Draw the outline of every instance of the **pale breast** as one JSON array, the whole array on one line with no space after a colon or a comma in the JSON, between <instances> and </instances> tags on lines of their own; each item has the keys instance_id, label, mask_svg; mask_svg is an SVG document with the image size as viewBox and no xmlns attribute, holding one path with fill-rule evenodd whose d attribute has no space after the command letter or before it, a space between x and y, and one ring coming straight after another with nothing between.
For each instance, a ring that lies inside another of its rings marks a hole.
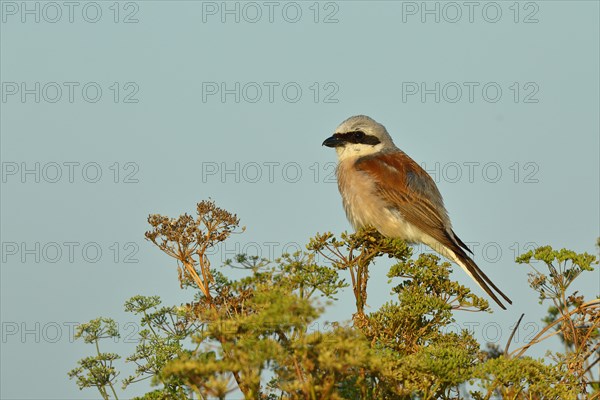
<instances>
[{"instance_id":1,"label":"pale breast","mask_svg":"<svg viewBox=\"0 0 600 400\"><path fill-rule=\"evenodd\" d=\"M382 234L389 237L397 237L412 242L420 242L423 236L422 232L405 221L400 211L392 205L383 200L377 193L377 189L374 182L365 172L357 170L354 166L355 160L348 159L340 162L337 169L338 185L343 201L343 205L348 219L355 229L367 226L373 226Z\"/></svg>"}]
</instances>

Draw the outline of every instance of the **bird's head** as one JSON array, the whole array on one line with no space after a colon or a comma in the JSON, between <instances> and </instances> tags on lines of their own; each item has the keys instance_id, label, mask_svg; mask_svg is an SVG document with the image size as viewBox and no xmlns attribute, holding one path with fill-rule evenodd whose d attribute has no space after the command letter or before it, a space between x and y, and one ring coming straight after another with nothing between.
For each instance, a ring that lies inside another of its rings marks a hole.
<instances>
[{"instance_id":1,"label":"bird's head","mask_svg":"<svg viewBox=\"0 0 600 400\"><path fill-rule=\"evenodd\" d=\"M349 158L355 158L377 153L383 150L392 149L397 149L392 140L385 127L368 116L358 115L349 118L344 121L338 126L333 135L325 140L322 144L326 146L335 148L340 161Z\"/></svg>"}]
</instances>

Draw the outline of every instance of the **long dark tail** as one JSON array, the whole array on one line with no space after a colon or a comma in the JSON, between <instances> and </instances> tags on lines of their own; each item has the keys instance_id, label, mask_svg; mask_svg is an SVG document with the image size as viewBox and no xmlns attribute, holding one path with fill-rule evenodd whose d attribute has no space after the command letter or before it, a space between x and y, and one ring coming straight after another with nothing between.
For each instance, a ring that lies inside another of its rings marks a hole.
<instances>
[{"instance_id":1,"label":"long dark tail","mask_svg":"<svg viewBox=\"0 0 600 400\"><path fill-rule=\"evenodd\" d=\"M455 254L454 261L463 268L484 291L503 309L507 309L506 308L491 289L492 288L505 300L510 304L513 302L494 284L476 264L459 246L454 246L450 250Z\"/></svg>"}]
</instances>

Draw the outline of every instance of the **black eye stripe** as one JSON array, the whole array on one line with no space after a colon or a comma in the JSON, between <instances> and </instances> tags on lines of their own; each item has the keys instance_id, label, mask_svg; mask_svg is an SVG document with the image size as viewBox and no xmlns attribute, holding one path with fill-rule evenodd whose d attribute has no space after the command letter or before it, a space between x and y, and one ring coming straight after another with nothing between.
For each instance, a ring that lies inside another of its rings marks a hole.
<instances>
[{"instance_id":1,"label":"black eye stripe","mask_svg":"<svg viewBox=\"0 0 600 400\"><path fill-rule=\"evenodd\" d=\"M336 133L334 136L348 143L361 144L376 145L380 143L380 140L376 137L372 135L368 135L362 131L351 131L353 132L340 133Z\"/></svg>"}]
</instances>

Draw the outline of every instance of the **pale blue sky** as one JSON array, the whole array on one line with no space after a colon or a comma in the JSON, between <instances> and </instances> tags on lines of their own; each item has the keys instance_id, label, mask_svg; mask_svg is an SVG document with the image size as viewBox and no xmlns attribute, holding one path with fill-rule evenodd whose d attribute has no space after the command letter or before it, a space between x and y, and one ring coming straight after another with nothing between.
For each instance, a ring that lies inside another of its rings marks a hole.
<instances>
[{"instance_id":1,"label":"pale blue sky","mask_svg":"<svg viewBox=\"0 0 600 400\"><path fill-rule=\"evenodd\" d=\"M121 323L123 340L105 348L127 355L135 346L124 339L136 329L122 303L135 294L160 295L168 305L187 301L193 294L179 289L174 263L143 239L149 212L173 216L194 211L196 202L211 197L219 205L238 214L247 230L213 256L213 266L241 249L267 256L303 246L315 232L349 230L332 175L335 152L320 145L343 119L355 114L367 114L386 125L396 144L434 175L459 237L475 246L475 261L515 301L511 308L488 315L457 314L458 327L474 329L477 339L504 344L521 312L526 313L518 342L537 330L544 309L527 285L526 267L514 265L513 258L532 242L594 253L599 229L599 3L594 1L563 1L478 3L472 10L427 1L432 14L424 12L421 2L362 1L277 3L271 10L262 3L226 3L240 15L222 13L222 2L160 1L122 3L117 15L113 2L79 3L71 10L41 3L1 1L0 49L2 178L1 357L1 399L98 398L94 390L80 392L66 374L92 347L70 341L69 326L100 316L112 316ZM373 310L391 298L385 275L389 262L381 260L372 268L368 303ZM353 296L347 290L325 319L349 319L353 311ZM600 292L598 272L593 272L576 287L590 298ZM453 277L483 294L458 267ZM23 169L39 170L39 183L34 172L22 176ZM142 385L125 397L143 393ZM95 263L97 248L103 253Z\"/></svg>"}]
</instances>

